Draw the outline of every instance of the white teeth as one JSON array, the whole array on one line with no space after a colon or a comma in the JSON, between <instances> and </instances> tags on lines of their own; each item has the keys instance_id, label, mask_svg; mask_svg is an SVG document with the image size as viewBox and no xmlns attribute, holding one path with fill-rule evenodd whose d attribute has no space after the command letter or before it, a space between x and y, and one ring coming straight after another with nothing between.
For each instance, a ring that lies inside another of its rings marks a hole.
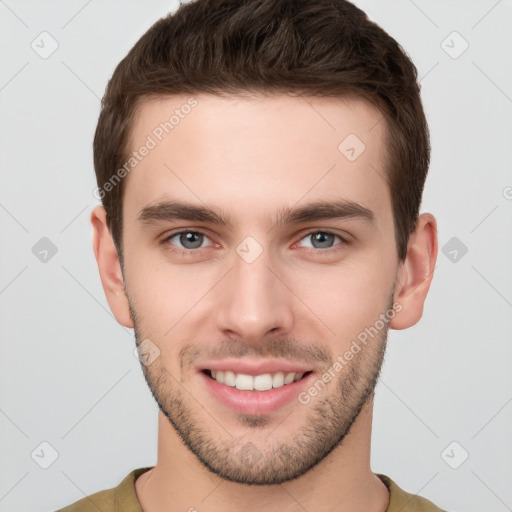
<instances>
[{"instance_id":1,"label":"white teeth","mask_svg":"<svg viewBox=\"0 0 512 512\"><path fill-rule=\"evenodd\" d=\"M265 374L263 375L259 375L255 377L254 378L254 389L260 391L265 391L273 388L273 380L271 375L269 374Z\"/></svg>"},{"instance_id":2,"label":"white teeth","mask_svg":"<svg viewBox=\"0 0 512 512\"><path fill-rule=\"evenodd\" d=\"M254 379L252 376L244 374L239 373L236 377L235 385L237 389L242 390L253 390Z\"/></svg>"},{"instance_id":3,"label":"white teeth","mask_svg":"<svg viewBox=\"0 0 512 512\"><path fill-rule=\"evenodd\" d=\"M229 385L227 386L235 387L236 381L236 375L231 371L225 371L224 374L224 384Z\"/></svg>"},{"instance_id":4,"label":"white teeth","mask_svg":"<svg viewBox=\"0 0 512 512\"><path fill-rule=\"evenodd\" d=\"M294 381L295 373L287 373L285 377L284 378L284 384L289 384Z\"/></svg>"},{"instance_id":5,"label":"white teeth","mask_svg":"<svg viewBox=\"0 0 512 512\"><path fill-rule=\"evenodd\" d=\"M277 372L273 377L272 381L272 385L275 389L284 385L284 373L280 372Z\"/></svg>"},{"instance_id":6,"label":"white teeth","mask_svg":"<svg viewBox=\"0 0 512 512\"><path fill-rule=\"evenodd\" d=\"M278 388L299 380L303 377L304 373L289 372L289 373L278 372L272 375L268 373L255 376L239 373L238 374L231 371L213 371L212 369L211 374L212 378L223 384L231 387L235 387L240 390L247 390L266 391L274 388Z\"/></svg>"}]
</instances>

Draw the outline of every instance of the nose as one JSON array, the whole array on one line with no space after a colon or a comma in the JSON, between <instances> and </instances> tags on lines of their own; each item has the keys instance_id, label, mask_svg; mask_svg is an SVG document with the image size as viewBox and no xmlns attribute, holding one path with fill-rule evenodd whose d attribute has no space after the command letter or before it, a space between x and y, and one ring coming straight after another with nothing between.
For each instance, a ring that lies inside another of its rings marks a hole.
<instances>
[{"instance_id":1,"label":"nose","mask_svg":"<svg viewBox=\"0 0 512 512\"><path fill-rule=\"evenodd\" d=\"M290 333L294 320L292 306L293 295L280 278L279 271L274 268L265 250L256 260L249 263L235 253L233 267L222 281L222 286L216 287L218 308L216 320L218 329L226 336L233 339L240 338L244 343L251 344L260 342L270 335L277 336L284 336Z\"/></svg>"}]
</instances>

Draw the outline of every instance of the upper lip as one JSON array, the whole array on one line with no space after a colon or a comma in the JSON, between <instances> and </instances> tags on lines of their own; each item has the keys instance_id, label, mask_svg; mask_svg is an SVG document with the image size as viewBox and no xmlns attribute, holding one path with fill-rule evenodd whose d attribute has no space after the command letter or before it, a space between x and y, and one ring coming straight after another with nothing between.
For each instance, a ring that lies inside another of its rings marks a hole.
<instances>
[{"instance_id":1,"label":"upper lip","mask_svg":"<svg viewBox=\"0 0 512 512\"><path fill-rule=\"evenodd\" d=\"M313 370L309 365L277 359L267 360L232 359L234 358L207 362L198 367L199 371L209 370L218 371L231 371L235 373L241 373L253 376L279 372L288 373L294 372L297 373L305 373Z\"/></svg>"}]
</instances>

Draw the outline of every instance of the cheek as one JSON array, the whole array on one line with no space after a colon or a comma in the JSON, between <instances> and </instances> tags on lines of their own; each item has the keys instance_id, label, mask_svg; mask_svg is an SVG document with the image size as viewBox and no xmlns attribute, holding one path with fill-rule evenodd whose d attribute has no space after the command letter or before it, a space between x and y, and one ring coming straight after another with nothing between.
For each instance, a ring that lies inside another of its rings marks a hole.
<instances>
[{"instance_id":1,"label":"cheek","mask_svg":"<svg viewBox=\"0 0 512 512\"><path fill-rule=\"evenodd\" d=\"M386 268L385 263L380 256L380 263L377 258L373 261L365 261L361 258L358 262L351 263L346 262L336 267L328 266L317 266L313 269L302 268L293 275L294 290L315 315L334 332L333 337L344 346L366 328L374 324L380 314L384 313L389 304L392 288L393 279L392 268Z\"/></svg>"},{"instance_id":2,"label":"cheek","mask_svg":"<svg viewBox=\"0 0 512 512\"><path fill-rule=\"evenodd\" d=\"M193 265L172 265L165 261L161 256L155 257L148 251L134 249L125 263L126 271L126 279L129 296L137 316L138 325L143 335L149 337L153 336L157 340L162 340L166 347L174 337L188 325L192 324L200 309L201 302L215 283L213 267L201 269Z\"/></svg>"},{"instance_id":3,"label":"cheek","mask_svg":"<svg viewBox=\"0 0 512 512\"><path fill-rule=\"evenodd\" d=\"M290 309L294 319L295 334L299 337L321 340L337 345L340 352L364 329L373 325L388 306L394 278L392 257L383 257L387 252L380 247L372 250L359 251L334 264L322 264L280 261L275 269L292 290L283 294L284 307ZM215 319L223 302L225 292L230 293L221 279L230 266L228 262L210 262L195 264L172 265L157 251L145 250L133 242L125 253L130 256L125 261L128 292L136 313L140 334L156 341L160 347L164 360L170 364L181 346L195 336L205 339L214 333Z\"/></svg>"}]
</instances>

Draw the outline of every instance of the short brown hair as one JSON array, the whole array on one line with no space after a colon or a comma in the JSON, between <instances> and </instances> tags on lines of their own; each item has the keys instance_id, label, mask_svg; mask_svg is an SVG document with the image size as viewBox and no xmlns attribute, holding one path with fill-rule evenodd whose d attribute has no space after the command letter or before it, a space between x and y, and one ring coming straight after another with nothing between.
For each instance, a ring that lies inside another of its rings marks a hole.
<instances>
[{"instance_id":1,"label":"short brown hair","mask_svg":"<svg viewBox=\"0 0 512 512\"><path fill-rule=\"evenodd\" d=\"M386 176L392 199L397 251L401 261L405 258L409 236L415 229L430 158L429 132L421 101L416 68L399 44L380 27L368 19L364 12L346 0L197 0L181 5L177 10L153 24L117 66L106 89L94 139L94 166L103 205L106 209L108 226L122 262L122 227L123 179L115 186L103 188L128 159L131 128L137 106L142 99L161 95L210 93L219 95L292 93L305 96L344 97L354 95L366 99L378 108L386 120L388 157Z\"/></svg>"}]
</instances>

